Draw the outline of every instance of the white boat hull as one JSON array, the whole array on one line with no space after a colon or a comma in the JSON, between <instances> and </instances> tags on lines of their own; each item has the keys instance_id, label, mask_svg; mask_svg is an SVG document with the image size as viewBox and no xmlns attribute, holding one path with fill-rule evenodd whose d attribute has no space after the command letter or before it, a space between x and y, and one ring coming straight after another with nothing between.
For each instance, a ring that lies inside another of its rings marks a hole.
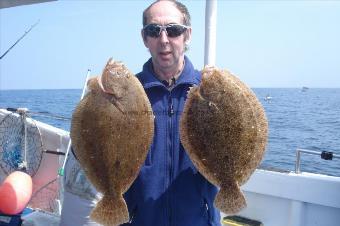
<instances>
[{"instance_id":1,"label":"white boat hull","mask_svg":"<svg viewBox=\"0 0 340 226\"><path fill-rule=\"evenodd\" d=\"M340 221L340 178L318 174L306 173L296 174L294 173L276 172L265 170L256 170L247 183L242 188L245 194L247 202L247 207L238 214L261 222L266 226L331 226L338 225Z\"/></svg>"}]
</instances>

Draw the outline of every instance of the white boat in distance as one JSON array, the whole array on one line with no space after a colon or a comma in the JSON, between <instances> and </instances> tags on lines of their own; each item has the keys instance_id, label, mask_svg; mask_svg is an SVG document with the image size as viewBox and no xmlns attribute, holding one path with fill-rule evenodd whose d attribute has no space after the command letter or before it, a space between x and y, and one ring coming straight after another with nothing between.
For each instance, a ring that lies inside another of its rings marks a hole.
<instances>
[{"instance_id":1,"label":"white boat in distance","mask_svg":"<svg viewBox=\"0 0 340 226\"><path fill-rule=\"evenodd\" d=\"M264 98L265 101L270 102L272 99L272 95L271 97L268 93Z\"/></svg>"},{"instance_id":2,"label":"white boat in distance","mask_svg":"<svg viewBox=\"0 0 340 226\"><path fill-rule=\"evenodd\" d=\"M304 86L303 88L302 86L301 92L306 92L310 89L309 88Z\"/></svg>"}]
</instances>

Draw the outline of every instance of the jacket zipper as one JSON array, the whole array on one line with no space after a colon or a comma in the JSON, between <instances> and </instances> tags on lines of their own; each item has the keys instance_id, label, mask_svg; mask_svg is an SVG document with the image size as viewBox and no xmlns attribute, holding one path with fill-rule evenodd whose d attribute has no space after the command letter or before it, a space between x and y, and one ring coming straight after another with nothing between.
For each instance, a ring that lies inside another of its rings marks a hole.
<instances>
[{"instance_id":1,"label":"jacket zipper","mask_svg":"<svg viewBox=\"0 0 340 226\"><path fill-rule=\"evenodd\" d=\"M174 112L173 100L172 99L171 91L169 92L168 101L168 105L169 133L169 156L170 156L169 161L169 187L171 183L173 175L173 126L172 124ZM171 226L172 224L172 218L171 199L171 190L168 194L168 203L169 225Z\"/></svg>"},{"instance_id":2,"label":"jacket zipper","mask_svg":"<svg viewBox=\"0 0 340 226\"><path fill-rule=\"evenodd\" d=\"M207 200L204 198L204 205L207 216L208 221L208 225L211 226L211 222L212 218L211 217L209 205Z\"/></svg>"},{"instance_id":3,"label":"jacket zipper","mask_svg":"<svg viewBox=\"0 0 340 226\"><path fill-rule=\"evenodd\" d=\"M137 205L131 212L130 217L128 223L131 224L133 222L135 215L137 211Z\"/></svg>"}]
</instances>

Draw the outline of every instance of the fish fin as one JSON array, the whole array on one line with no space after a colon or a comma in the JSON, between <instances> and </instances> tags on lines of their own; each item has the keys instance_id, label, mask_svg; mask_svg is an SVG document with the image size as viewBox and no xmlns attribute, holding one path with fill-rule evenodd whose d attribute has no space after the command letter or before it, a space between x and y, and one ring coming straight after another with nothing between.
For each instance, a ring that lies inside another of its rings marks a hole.
<instances>
[{"instance_id":1,"label":"fish fin","mask_svg":"<svg viewBox=\"0 0 340 226\"><path fill-rule=\"evenodd\" d=\"M97 81L97 77L94 77L90 78L87 82L87 90L90 91L94 89L95 89Z\"/></svg>"},{"instance_id":2,"label":"fish fin","mask_svg":"<svg viewBox=\"0 0 340 226\"><path fill-rule=\"evenodd\" d=\"M104 93L108 93L107 92L104 87L103 84L102 80L102 76L98 76L97 79L98 84L101 89Z\"/></svg>"},{"instance_id":3,"label":"fish fin","mask_svg":"<svg viewBox=\"0 0 340 226\"><path fill-rule=\"evenodd\" d=\"M122 196L121 196L117 199L118 198L112 196L104 195L102 199L98 202L96 206L93 210L90 216L91 219L103 225L119 225L125 223L129 221L129 215L126 203Z\"/></svg>"},{"instance_id":4,"label":"fish fin","mask_svg":"<svg viewBox=\"0 0 340 226\"><path fill-rule=\"evenodd\" d=\"M246 201L244 196L239 186L236 181L232 181L228 183L225 183L217 194L214 202L215 206L219 209L224 213L229 214L235 214L242 210L246 205Z\"/></svg>"}]
</instances>

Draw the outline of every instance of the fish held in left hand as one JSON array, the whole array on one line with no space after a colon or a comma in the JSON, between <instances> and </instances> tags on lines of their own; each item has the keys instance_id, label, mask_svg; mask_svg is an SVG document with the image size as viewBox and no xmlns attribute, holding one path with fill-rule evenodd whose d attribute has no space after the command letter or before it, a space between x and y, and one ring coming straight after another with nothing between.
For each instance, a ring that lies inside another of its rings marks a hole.
<instances>
[{"instance_id":1,"label":"fish held in left hand","mask_svg":"<svg viewBox=\"0 0 340 226\"><path fill-rule=\"evenodd\" d=\"M153 138L154 126L154 118L149 100L139 80L121 63L113 61L110 58L101 76L91 79L88 84L89 91L77 106L73 114L70 134L74 151L87 177L99 192L103 193L103 197L93 210L90 217L97 222L104 225L119 225L128 221L129 217L126 203L122 196L131 185L136 178L145 160Z\"/></svg>"},{"instance_id":2,"label":"fish held in left hand","mask_svg":"<svg viewBox=\"0 0 340 226\"><path fill-rule=\"evenodd\" d=\"M182 115L180 124L181 140L186 151L198 170L212 183L220 188L214 202L215 206L225 213L234 214L238 212L246 206L246 200L240 188L249 178L260 162L264 154L267 141L268 131L268 124L264 109L254 93L238 78L225 70L221 70L215 67L205 67L202 73L202 80L200 85L191 89L188 95Z\"/></svg>"}]
</instances>

